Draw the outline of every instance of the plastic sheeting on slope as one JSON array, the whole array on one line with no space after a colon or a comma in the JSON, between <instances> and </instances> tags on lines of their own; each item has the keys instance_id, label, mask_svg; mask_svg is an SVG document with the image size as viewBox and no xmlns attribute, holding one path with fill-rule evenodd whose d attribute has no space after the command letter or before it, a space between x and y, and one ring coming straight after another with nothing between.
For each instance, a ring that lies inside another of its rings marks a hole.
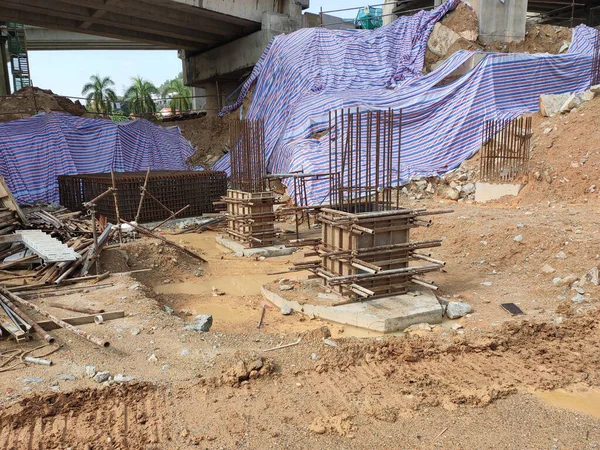
<instances>
[{"instance_id":1,"label":"plastic sheeting on slope","mask_svg":"<svg viewBox=\"0 0 600 450\"><path fill-rule=\"evenodd\" d=\"M419 29L425 22L431 26L448 10L456 6L457 1L449 1L433 12L399 19L392 24L374 31L301 30L286 36L275 38L266 50L250 78L243 86L238 104L254 80L258 79L247 118L265 118L267 164L270 171L279 173L303 170L308 173L328 172L328 135L318 140L308 138L313 134L327 129L328 112L341 108L379 109L386 108L403 109L401 161L401 182L406 183L411 177L441 174L453 169L476 152L481 144L481 132L484 120L499 117L510 118L526 112L537 111L539 94L583 91L592 83L592 58L598 54L598 30L583 26L576 27L568 54L561 55L539 54L489 54L472 70L449 85L438 86L439 82L470 58L474 53L462 51L454 55L433 72L423 76L419 74L429 33L424 31L415 36L405 31ZM327 188L323 183L313 182L308 185L309 202L326 202ZM365 49L365 43L372 41L374 55L360 55L348 49ZM400 60L413 62L398 65L386 55L405 55ZM229 163L226 156L214 166L220 170L227 170ZM311 47L307 49L307 33L311 36ZM373 62L373 68L366 67L365 61ZM386 45L375 45L382 40Z\"/></svg>"},{"instance_id":2,"label":"plastic sheeting on slope","mask_svg":"<svg viewBox=\"0 0 600 450\"><path fill-rule=\"evenodd\" d=\"M37 201L59 202L57 176L65 174L92 173L108 173L112 167L116 171L142 171L150 167L155 170L187 170L186 160L194 152L190 143L184 139L177 127L163 128L144 120L116 123L104 120L82 118L60 113L50 113L0 124L0 173L5 179L15 198L22 203L31 203Z\"/></svg>"}]
</instances>

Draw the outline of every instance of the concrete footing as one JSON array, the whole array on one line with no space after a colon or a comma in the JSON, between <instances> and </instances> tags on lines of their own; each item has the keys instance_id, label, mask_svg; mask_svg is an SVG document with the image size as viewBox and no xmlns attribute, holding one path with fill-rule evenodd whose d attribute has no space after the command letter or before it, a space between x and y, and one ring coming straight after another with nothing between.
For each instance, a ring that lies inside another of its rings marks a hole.
<instances>
[{"instance_id":1,"label":"concrete footing","mask_svg":"<svg viewBox=\"0 0 600 450\"><path fill-rule=\"evenodd\" d=\"M216 243L233 251L236 256L242 257L260 256L269 257L273 257L291 255L296 249L293 247L286 247L282 245L277 245L264 247L248 248L244 247L241 243L226 238L222 236L216 236Z\"/></svg>"},{"instance_id":2,"label":"concrete footing","mask_svg":"<svg viewBox=\"0 0 600 450\"><path fill-rule=\"evenodd\" d=\"M476 182L475 201L479 203L484 203L488 201L497 200L505 196L517 196L524 185L518 184L498 183Z\"/></svg>"},{"instance_id":3,"label":"concrete footing","mask_svg":"<svg viewBox=\"0 0 600 450\"><path fill-rule=\"evenodd\" d=\"M261 287L261 291L264 298L280 307L286 306L297 312L330 321L385 333L401 331L412 325L425 322L431 324L438 324L442 322L442 309L436 297L431 290L424 288L419 288L419 292L410 292L406 294L334 306L334 304L348 300L334 293L318 294L319 298L327 298L329 304L319 304L304 302L298 299L292 291L285 291L277 292L277 286L272 284Z\"/></svg>"}]
</instances>

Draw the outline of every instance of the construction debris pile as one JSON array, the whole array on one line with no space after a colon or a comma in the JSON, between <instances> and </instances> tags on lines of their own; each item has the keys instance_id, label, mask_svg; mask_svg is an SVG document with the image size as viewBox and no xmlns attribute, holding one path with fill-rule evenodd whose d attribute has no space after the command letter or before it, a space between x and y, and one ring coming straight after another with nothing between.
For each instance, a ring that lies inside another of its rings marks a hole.
<instances>
[{"instance_id":1,"label":"construction debris pile","mask_svg":"<svg viewBox=\"0 0 600 450\"><path fill-rule=\"evenodd\" d=\"M95 198L83 203L88 215L80 211L71 212L63 207L32 207L22 210L12 196L4 181L0 178L1 215L6 218L0 231L0 326L18 342L26 339L33 331L48 343L54 343L54 338L46 332L53 327L48 323L44 329L21 308L29 309L48 318L55 325L68 330L102 347L107 347L111 344L106 340L83 331L72 324L49 313L32 300L81 292L87 292L112 286L111 283L99 283L109 277L110 273L101 269L99 257L104 247L111 243L117 246L124 241L135 239L138 234L155 238L197 260L206 262L201 256L156 234L152 230L124 220L119 215L118 199L114 173L112 173L112 186ZM110 224L103 215L96 219L96 203L107 195L112 198L117 225ZM77 307L56 303L55 307L89 313L88 319L101 323L104 319L103 311L92 310L84 305ZM151 195L142 189L139 201L138 216L143 206L144 195ZM122 311L107 314L105 319L123 317ZM0 371L5 369L10 360L0 365ZM84 318L78 318L77 323L86 323ZM29 362L45 364L45 360ZM143 188L147 185L149 170ZM176 213L168 217L173 218ZM162 204L171 213L169 208Z\"/></svg>"}]
</instances>

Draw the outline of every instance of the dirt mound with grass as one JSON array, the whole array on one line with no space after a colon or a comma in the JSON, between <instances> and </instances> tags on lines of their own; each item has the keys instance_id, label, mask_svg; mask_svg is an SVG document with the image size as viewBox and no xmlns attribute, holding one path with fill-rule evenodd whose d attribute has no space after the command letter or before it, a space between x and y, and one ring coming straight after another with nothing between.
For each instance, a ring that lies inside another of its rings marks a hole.
<instances>
[{"instance_id":1,"label":"dirt mound with grass","mask_svg":"<svg viewBox=\"0 0 600 450\"><path fill-rule=\"evenodd\" d=\"M52 111L66 113L76 116L85 116L87 112L84 106L78 101L74 102L67 98L55 94L50 90L41 89L36 87L26 87L9 96L0 98L0 122L5 122L29 117L42 112L48 113Z\"/></svg>"}]
</instances>

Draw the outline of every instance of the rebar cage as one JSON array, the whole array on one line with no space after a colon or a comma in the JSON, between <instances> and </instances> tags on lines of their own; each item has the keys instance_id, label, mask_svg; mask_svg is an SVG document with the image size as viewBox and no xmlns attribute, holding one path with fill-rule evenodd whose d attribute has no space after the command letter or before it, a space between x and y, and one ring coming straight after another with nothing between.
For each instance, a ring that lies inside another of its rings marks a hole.
<instances>
[{"instance_id":1,"label":"rebar cage","mask_svg":"<svg viewBox=\"0 0 600 450\"><path fill-rule=\"evenodd\" d=\"M264 149L265 147L264 120L260 119L245 119L238 121L232 121L230 124L230 164L231 170L230 181L232 189L247 192L262 192L266 190L266 183L265 178L266 173Z\"/></svg>"},{"instance_id":2,"label":"rebar cage","mask_svg":"<svg viewBox=\"0 0 600 450\"><path fill-rule=\"evenodd\" d=\"M530 141L532 134L532 118L520 116L514 119L498 119L485 121L483 129L482 144L480 155L480 177L481 181L500 182L512 182L527 172L530 155Z\"/></svg>"},{"instance_id":3,"label":"rebar cage","mask_svg":"<svg viewBox=\"0 0 600 450\"><path fill-rule=\"evenodd\" d=\"M329 172L333 175L330 179L330 202L333 208L343 211L352 212L389 210L393 208L392 193L400 184L400 157L402 110L360 111L357 107L355 110L347 109L337 110L329 113ZM396 204L398 204L399 191L396 189Z\"/></svg>"},{"instance_id":4,"label":"rebar cage","mask_svg":"<svg viewBox=\"0 0 600 450\"><path fill-rule=\"evenodd\" d=\"M177 211L189 204L190 205L180 217L190 217L215 211L213 203L217 201L227 192L227 173L218 171L156 171L150 172L146 189L155 198L173 211ZM91 174L63 175L58 177L60 201L63 206L75 211L83 208L83 203L93 199L111 187L112 183L110 172ZM141 191L147 172L116 172L115 177L120 215L125 220L134 220L139 205ZM143 202L139 222L161 221L169 215L163 206L153 199L146 197ZM101 199L96 206L97 216L104 216L111 222L116 223L116 214L112 194Z\"/></svg>"}]
</instances>

